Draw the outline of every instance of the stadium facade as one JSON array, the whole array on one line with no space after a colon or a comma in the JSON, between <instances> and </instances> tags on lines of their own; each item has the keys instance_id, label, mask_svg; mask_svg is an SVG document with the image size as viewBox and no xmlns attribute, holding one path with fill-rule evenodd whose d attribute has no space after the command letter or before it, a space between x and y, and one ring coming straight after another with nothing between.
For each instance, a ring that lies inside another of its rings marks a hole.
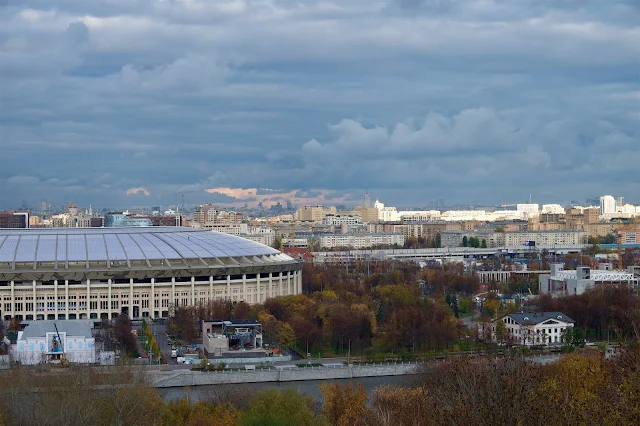
<instances>
[{"instance_id":1,"label":"stadium facade","mask_svg":"<svg viewBox=\"0 0 640 426\"><path fill-rule=\"evenodd\" d=\"M232 235L197 229L173 227L147 227L143 228L70 228L48 229L0 229L0 317L7 319L14 317L21 320L82 319L110 319L124 312L132 318L161 318L169 316L172 307L192 306L211 300L245 301L250 304L260 303L271 297L302 293L302 263L268 246Z\"/></svg>"}]
</instances>

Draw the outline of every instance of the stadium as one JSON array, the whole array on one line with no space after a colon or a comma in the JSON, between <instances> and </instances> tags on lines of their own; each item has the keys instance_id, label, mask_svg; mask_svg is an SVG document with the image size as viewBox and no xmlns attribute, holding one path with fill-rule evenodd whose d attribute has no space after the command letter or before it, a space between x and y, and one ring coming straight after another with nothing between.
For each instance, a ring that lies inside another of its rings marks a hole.
<instances>
[{"instance_id":1,"label":"stadium","mask_svg":"<svg viewBox=\"0 0 640 426\"><path fill-rule=\"evenodd\" d=\"M302 263L268 246L232 235L197 229L174 227L146 227L142 228L57 228L35 229L0 229L0 317L7 319L14 317L20 320L84 319L111 319L123 313L133 318L168 318L172 307L190 306L213 299L254 304L275 296L298 294L302 291Z\"/></svg>"}]
</instances>

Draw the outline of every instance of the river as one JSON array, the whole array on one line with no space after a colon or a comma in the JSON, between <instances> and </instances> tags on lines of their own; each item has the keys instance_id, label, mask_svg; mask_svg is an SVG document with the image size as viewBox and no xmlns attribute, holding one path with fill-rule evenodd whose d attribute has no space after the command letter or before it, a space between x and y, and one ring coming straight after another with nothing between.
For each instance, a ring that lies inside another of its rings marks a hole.
<instances>
[{"instance_id":1,"label":"river","mask_svg":"<svg viewBox=\"0 0 640 426\"><path fill-rule=\"evenodd\" d=\"M362 383L365 388L370 395L377 388L384 385L398 386L402 387L415 385L419 376L409 375L397 376L371 377L352 379L322 380L312 380L289 382L272 382L241 384L230 384L212 385L191 387L187 389L183 388L163 388L157 389L161 397L167 401L181 399L188 391L191 401L225 399L231 397L245 397L255 392L270 389L284 390L289 389L295 389L305 396L311 396L318 402L323 401L319 390L322 383L347 383L351 381L355 383Z\"/></svg>"}]
</instances>

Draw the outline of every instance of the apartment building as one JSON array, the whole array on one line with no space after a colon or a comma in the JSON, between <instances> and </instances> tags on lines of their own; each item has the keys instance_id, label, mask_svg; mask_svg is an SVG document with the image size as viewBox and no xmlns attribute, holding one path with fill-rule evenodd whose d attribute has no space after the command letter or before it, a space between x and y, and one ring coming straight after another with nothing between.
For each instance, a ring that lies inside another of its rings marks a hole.
<instances>
[{"instance_id":1,"label":"apartment building","mask_svg":"<svg viewBox=\"0 0 640 426\"><path fill-rule=\"evenodd\" d=\"M353 233L349 234L329 234L321 236L319 239L321 247L326 248L335 248L346 247L352 249L360 249L378 246L391 246L396 245L402 247L405 242L405 238L403 234L397 233Z\"/></svg>"}]
</instances>

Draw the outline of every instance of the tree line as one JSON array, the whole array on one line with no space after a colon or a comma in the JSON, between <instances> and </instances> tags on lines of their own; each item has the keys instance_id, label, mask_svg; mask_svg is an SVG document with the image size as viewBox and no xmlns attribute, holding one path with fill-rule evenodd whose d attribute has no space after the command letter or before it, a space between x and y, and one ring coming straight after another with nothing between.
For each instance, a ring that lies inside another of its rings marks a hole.
<instances>
[{"instance_id":1,"label":"tree line","mask_svg":"<svg viewBox=\"0 0 640 426\"><path fill-rule=\"evenodd\" d=\"M98 372L94 369L75 367L63 370L36 371L31 369L17 369L4 374L0 402L0 424L8 426L33 425L78 425L267 426L372 426L489 425L563 425L572 424L623 425L640 424L640 347L636 341L609 358L597 349L578 350L551 364L535 363L516 353L500 358L453 359L419 366L417 375L407 376L401 386L382 386L369 391L360 383L327 381L320 386L321 401L292 389L280 390L273 388L257 392L249 385L236 385L201 391L185 388L182 399L164 401L156 390L145 385L144 376L127 367L114 367Z\"/></svg>"},{"instance_id":2,"label":"tree line","mask_svg":"<svg viewBox=\"0 0 640 426\"><path fill-rule=\"evenodd\" d=\"M437 268L427 272L412 264L382 262L368 265L357 262L349 266L305 264L303 274L307 277L304 283L304 294L267 299L264 303L250 306L243 302L211 301L192 307L176 308L169 326L170 333L187 342L199 337L201 321L205 319L249 319L261 322L265 336L281 346L297 346L301 352L329 354L346 354L349 350L363 358L372 357L374 353L390 353L441 350L452 347L461 332L453 310L445 296L448 292L461 292L471 294L478 286L477 278L462 274L458 267Z\"/></svg>"}]
</instances>

